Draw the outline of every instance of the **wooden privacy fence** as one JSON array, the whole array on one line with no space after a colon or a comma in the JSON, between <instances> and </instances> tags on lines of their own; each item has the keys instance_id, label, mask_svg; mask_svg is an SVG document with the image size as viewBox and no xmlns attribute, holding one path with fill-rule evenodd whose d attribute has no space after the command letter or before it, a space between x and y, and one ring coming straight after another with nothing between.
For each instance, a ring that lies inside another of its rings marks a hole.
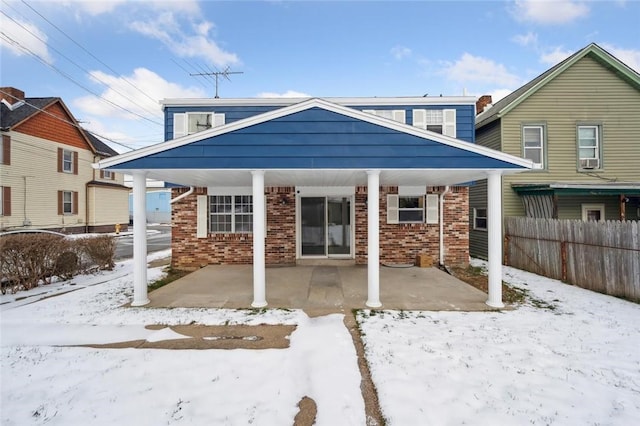
<instances>
[{"instance_id":1,"label":"wooden privacy fence","mask_svg":"<svg viewBox=\"0 0 640 426\"><path fill-rule=\"evenodd\" d=\"M505 221L504 264L559 280L587 289L640 302L640 221L608 221L604 222L531 218L521 217L507 217Z\"/></svg>"}]
</instances>

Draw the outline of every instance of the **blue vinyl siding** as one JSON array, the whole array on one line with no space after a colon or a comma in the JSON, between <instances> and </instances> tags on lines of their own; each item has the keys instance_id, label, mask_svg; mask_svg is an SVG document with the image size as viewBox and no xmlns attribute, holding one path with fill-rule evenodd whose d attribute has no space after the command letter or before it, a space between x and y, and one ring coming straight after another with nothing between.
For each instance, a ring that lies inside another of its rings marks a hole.
<instances>
[{"instance_id":1,"label":"blue vinyl siding","mask_svg":"<svg viewBox=\"0 0 640 426\"><path fill-rule=\"evenodd\" d=\"M377 105L361 106L346 106L358 110L365 110L369 109L382 110L405 110L406 124L413 125L413 109L456 109L456 129L457 139L475 143L475 138L474 124L475 116L475 107L472 105L444 105L422 106L412 106L408 105L402 106L383 106ZM226 124L281 108L281 106L223 106L215 107L206 106L202 107L169 107L165 109L165 140L173 139L173 113L198 112L204 112L225 113L225 124Z\"/></svg>"},{"instance_id":2,"label":"blue vinyl siding","mask_svg":"<svg viewBox=\"0 0 640 426\"><path fill-rule=\"evenodd\" d=\"M514 165L471 152L360 120L316 107L217 136L211 137L115 166L114 169L159 169L163 168L186 169L246 169L250 168L271 169L295 169L410 168L446 168L450 169L463 168L483 169L488 168L520 168Z\"/></svg>"}]
</instances>

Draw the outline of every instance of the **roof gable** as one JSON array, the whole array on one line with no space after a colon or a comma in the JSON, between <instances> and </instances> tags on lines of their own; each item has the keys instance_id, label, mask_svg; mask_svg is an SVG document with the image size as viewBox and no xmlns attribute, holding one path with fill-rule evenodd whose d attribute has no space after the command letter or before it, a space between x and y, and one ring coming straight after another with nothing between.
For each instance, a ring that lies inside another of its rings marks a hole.
<instances>
[{"instance_id":1,"label":"roof gable","mask_svg":"<svg viewBox=\"0 0 640 426\"><path fill-rule=\"evenodd\" d=\"M43 109L57 101L60 98L50 97L45 98L28 98L23 102L21 102L13 108L9 108L5 102L0 103L0 125L3 130L9 130L29 119Z\"/></svg>"},{"instance_id":2,"label":"roof gable","mask_svg":"<svg viewBox=\"0 0 640 426\"><path fill-rule=\"evenodd\" d=\"M511 93L480 114L476 118L476 129L502 117L544 86L552 80L586 56L590 56L606 67L611 69L622 79L640 91L640 75L635 71L605 50L596 44L593 43L580 50Z\"/></svg>"},{"instance_id":3,"label":"roof gable","mask_svg":"<svg viewBox=\"0 0 640 426\"><path fill-rule=\"evenodd\" d=\"M529 161L483 147L386 119L319 99L312 99L300 103L177 139L101 161L97 167L125 170L174 168L209 169L249 169L254 168L279 169L398 168L531 168Z\"/></svg>"}]
</instances>

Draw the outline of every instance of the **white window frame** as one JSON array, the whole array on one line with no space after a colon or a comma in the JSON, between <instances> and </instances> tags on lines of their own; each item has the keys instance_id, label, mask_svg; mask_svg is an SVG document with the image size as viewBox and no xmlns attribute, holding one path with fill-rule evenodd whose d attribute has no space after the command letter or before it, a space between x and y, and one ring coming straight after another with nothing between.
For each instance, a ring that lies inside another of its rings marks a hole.
<instances>
[{"instance_id":1,"label":"white window frame","mask_svg":"<svg viewBox=\"0 0 640 426\"><path fill-rule=\"evenodd\" d=\"M74 152L69 150L63 149L62 152L62 171L65 173L74 173L73 166L73 162ZM67 154L69 157L68 161L67 159ZM68 165L68 170L67 167L67 163Z\"/></svg>"},{"instance_id":2,"label":"white window frame","mask_svg":"<svg viewBox=\"0 0 640 426\"><path fill-rule=\"evenodd\" d=\"M425 223L425 195L398 195L398 223ZM401 217L402 212L420 212L421 216L420 220L402 220ZM423 205L420 207L402 207L402 199L418 199L418 203Z\"/></svg>"},{"instance_id":3,"label":"white window frame","mask_svg":"<svg viewBox=\"0 0 640 426\"><path fill-rule=\"evenodd\" d=\"M602 168L602 158L601 126L596 124L578 124L576 130L578 158L578 166L579 170L597 170ZM595 136L595 145L582 147L582 143L583 139L580 137L581 129L593 129ZM581 151L584 149L593 150L594 152L594 156L582 156Z\"/></svg>"},{"instance_id":4,"label":"white window frame","mask_svg":"<svg viewBox=\"0 0 640 426\"><path fill-rule=\"evenodd\" d=\"M363 110L363 112L371 114L380 117L385 118L405 124L406 124L406 110L394 110L386 109L384 110Z\"/></svg>"},{"instance_id":5,"label":"white window frame","mask_svg":"<svg viewBox=\"0 0 640 426\"><path fill-rule=\"evenodd\" d=\"M229 194L211 194L207 196L207 203L209 208L208 215L208 232L214 234L237 233L249 234L253 233L253 199L252 195L242 194L231 195ZM220 212L211 212L212 198L215 197L230 197L230 211ZM230 216L231 223L231 229L221 231L212 229L213 224L212 217L214 216ZM238 221L239 217L251 217L251 230L238 230L239 225ZM249 213L242 211L242 205L248 205L251 211ZM248 197L250 201L247 203L242 203L243 197ZM240 198L240 202L237 201L238 197Z\"/></svg>"},{"instance_id":6,"label":"white window frame","mask_svg":"<svg viewBox=\"0 0 640 426\"><path fill-rule=\"evenodd\" d=\"M487 224L488 216L487 209L488 208L485 207L481 208L473 208L473 230L487 231ZM484 227L480 226L478 226L478 219L484 220L485 224ZM482 212L480 211L484 211L484 216L478 213Z\"/></svg>"},{"instance_id":7,"label":"white window frame","mask_svg":"<svg viewBox=\"0 0 640 426\"><path fill-rule=\"evenodd\" d=\"M439 224L439 194L421 194L417 195L407 192L401 191L399 186L399 194L387 194L387 224L407 224L414 223ZM400 208L400 198L422 198L422 208ZM400 220L400 211L417 211L422 210L422 220L416 221Z\"/></svg>"},{"instance_id":8,"label":"white window frame","mask_svg":"<svg viewBox=\"0 0 640 426\"><path fill-rule=\"evenodd\" d=\"M73 215L74 208L73 207L73 191L62 191L62 209L63 215ZM69 196L69 200L67 202L67 195ZM69 208L69 211L67 211L67 204Z\"/></svg>"},{"instance_id":9,"label":"white window frame","mask_svg":"<svg viewBox=\"0 0 640 426\"><path fill-rule=\"evenodd\" d=\"M113 179L113 172L109 170L103 170L103 179Z\"/></svg>"},{"instance_id":10,"label":"white window frame","mask_svg":"<svg viewBox=\"0 0 640 426\"><path fill-rule=\"evenodd\" d=\"M528 124L522 126L522 146L523 158L533 160L527 157L527 152L532 151L539 150L540 154L540 162L534 162L534 164L538 165L543 168L545 167L545 125L540 125ZM527 147L527 143L530 142L526 140L526 129L535 129L539 131L540 143L540 147Z\"/></svg>"},{"instance_id":11,"label":"white window frame","mask_svg":"<svg viewBox=\"0 0 640 426\"><path fill-rule=\"evenodd\" d=\"M453 137L457 137L456 118L456 109L413 109L413 126L447 136Z\"/></svg>"},{"instance_id":12,"label":"white window frame","mask_svg":"<svg viewBox=\"0 0 640 426\"><path fill-rule=\"evenodd\" d=\"M217 113L210 111L191 111L193 112L179 113L174 113L173 120L173 137L176 138L200 132L206 130L224 125L226 122L226 117L224 113ZM203 128L197 131L190 131L190 124L191 118L198 115L206 115L211 116L210 122L212 126Z\"/></svg>"},{"instance_id":13,"label":"white window frame","mask_svg":"<svg viewBox=\"0 0 640 426\"><path fill-rule=\"evenodd\" d=\"M599 204L583 204L581 205L582 215L582 220L584 221L588 221L588 216L590 211L599 211L600 215L600 222L605 221L605 205L601 203Z\"/></svg>"}]
</instances>

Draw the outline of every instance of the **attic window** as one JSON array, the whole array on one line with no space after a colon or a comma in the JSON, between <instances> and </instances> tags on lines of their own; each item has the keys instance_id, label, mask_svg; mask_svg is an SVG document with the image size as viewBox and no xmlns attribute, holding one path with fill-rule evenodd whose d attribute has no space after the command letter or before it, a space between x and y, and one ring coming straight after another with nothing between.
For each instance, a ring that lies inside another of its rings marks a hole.
<instances>
[{"instance_id":1,"label":"attic window","mask_svg":"<svg viewBox=\"0 0 640 426\"><path fill-rule=\"evenodd\" d=\"M433 132L442 134L447 136L456 137L456 109L413 109L413 126L418 127Z\"/></svg>"},{"instance_id":2,"label":"attic window","mask_svg":"<svg viewBox=\"0 0 640 426\"><path fill-rule=\"evenodd\" d=\"M189 112L187 113L176 113L173 117L173 137L176 138L191 134L197 133L203 131L216 127L221 126L225 124L225 113L201 112Z\"/></svg>"},{"instance_id":3,"label":"attic window","mask_svg":"<svg viewBox=\"0 0 640 426\"><path fill-rule=\"evenodd\" d=\"M189 113L188 116L188 134L196 133L201 131L206 130L212 127L212 114L208 113Z\"/></svg>"}]
</instances>

